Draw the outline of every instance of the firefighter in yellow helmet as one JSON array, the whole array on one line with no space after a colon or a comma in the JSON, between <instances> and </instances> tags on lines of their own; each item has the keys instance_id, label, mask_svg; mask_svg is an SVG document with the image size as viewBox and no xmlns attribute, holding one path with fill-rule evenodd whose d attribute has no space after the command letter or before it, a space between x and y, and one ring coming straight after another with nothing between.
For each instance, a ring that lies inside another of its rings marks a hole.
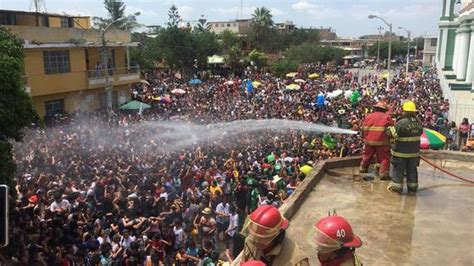
<instances>
[{"instance_id":1,"label":"firefighter in yellow helmet","mask_svg":"<svg viewBox=\"0 0 474 266\"><path fill-rule=\"evenodd\" d=\"M415 103L411 101L407 101L402 104L403 117L396 123L395 127L391 127L389 130L391 136L396 140L392 146L391 151L392 156L391 161L392 168L391 175L392 180L389 184L387 188L390 191L402 194L404 177L406 174L408 192L415 193L418 187L418 175L417 168L419 165L420 138L422 134L423 130L421 122L417 119L416 114L417 111Z\"/></svg>"}]
</instances>

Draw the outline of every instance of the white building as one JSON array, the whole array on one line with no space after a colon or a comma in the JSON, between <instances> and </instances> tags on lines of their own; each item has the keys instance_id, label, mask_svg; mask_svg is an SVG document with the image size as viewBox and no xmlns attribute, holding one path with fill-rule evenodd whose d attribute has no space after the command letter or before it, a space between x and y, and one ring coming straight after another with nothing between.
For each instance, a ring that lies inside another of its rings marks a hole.
<instances>
[{"instance_id":1,"label":"white building","mask_svg":"<svg viewBox=\"0 0 474 266\"><path fill-rule=\"evenodd\" d=\"M436 63L440 80L444 95L450 102L450 119L459 123L463 117L467 117L470 121L474 121L474 20L474 0L442 0L442 13L439 24L439 32L436 59Z\"/></svg>"},{"instance_id":2,"label":"white building","mask_svg":"<svg viewBox=\"0 0 474 266\"><path fill-rule=\"evenodd\" d=\"M437 38L435 37L425 37L424 40L423 59L423 66L431 66L435 65L436 50L437 44Z\"/></svg>"},{"instance_id":3,"label":"white building","mask_svg":"<svg viewBox=\"0 0 474 266\"><path fill-rule=\"evenodd\" d=\"M243 35L247 33L250 29L251 19L238 19L240 20L223 21L209 22L210 31L217 34L221 34L223 32L227 30L237 34L239 35Z\"/></svg>"}]
</instances>

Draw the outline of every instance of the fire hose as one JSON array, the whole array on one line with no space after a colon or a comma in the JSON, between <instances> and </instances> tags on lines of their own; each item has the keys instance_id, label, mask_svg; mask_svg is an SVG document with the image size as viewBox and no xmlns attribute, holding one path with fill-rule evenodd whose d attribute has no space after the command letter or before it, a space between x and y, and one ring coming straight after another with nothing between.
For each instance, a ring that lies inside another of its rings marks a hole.
<instances>
[{"instance_id":1,"label":"fire hose","mask_svg":"<svg viewBox=\"0 0 474 266\"><path fill-rule=\"evenodd\" d=\"M437 169L451 176L456 178L470 183L474 183L474 180L468 178L462 177L454 173L453 173L442 167L437 165L431 161L429 160L425 157L420 155L420 159L421 159L425 162Z\"/></svg>"}]
</instances>

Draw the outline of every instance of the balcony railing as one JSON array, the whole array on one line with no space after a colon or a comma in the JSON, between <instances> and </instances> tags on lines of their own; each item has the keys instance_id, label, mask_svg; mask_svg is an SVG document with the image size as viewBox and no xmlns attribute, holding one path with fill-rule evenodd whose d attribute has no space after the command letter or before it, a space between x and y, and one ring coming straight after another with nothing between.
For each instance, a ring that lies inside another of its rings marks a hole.
<instances>
[{"instance_id":1,"label":"balcony railing","mask_svg":"<svg viewBox=\"0 0 474 266\"><path fill-rule=\"evenodd\" d=\"M88 80L88 84L90 88L97 87L112 85L117 85L131 83L140 81L140 67L132 67L130 68L120 68L98 69L86 71L86 73Z\"/></svg>"}]
</instances>

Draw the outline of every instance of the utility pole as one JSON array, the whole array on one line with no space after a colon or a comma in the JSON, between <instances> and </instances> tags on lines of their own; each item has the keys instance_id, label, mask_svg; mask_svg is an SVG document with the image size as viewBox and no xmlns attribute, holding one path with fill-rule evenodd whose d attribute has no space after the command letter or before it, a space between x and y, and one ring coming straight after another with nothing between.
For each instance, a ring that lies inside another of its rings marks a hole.
<instances>
[{"instance_id":1,"label":"utility pole","mask_svg":"<svg viewBox=\"0 0 474 266\"><path fill-rule=\"evenodd\" d=\"M103 30L101 35L102 41L103 62L103 69L105 69L105 84L106 96L107 106L108 108L112 108L112 86L110 86L109 81L109 75L108 56L108 51L106 45L106 41L105 36L106 30ZM109 27L105 28L108 29L108 28Z\"/></svg>"},{"instance_id":2,"label":"utility pole","mask_svg":"<svg viewBox=\"0 0 474 266\"><path fill-rule=\"evenodd\" d=\"M384 28L380 26L377 28L379 31L378 42L377 57L377 66L379 65L380 57L380 48L381 36L381 32L383 29Z\"/></svg>"}]
</instances>

